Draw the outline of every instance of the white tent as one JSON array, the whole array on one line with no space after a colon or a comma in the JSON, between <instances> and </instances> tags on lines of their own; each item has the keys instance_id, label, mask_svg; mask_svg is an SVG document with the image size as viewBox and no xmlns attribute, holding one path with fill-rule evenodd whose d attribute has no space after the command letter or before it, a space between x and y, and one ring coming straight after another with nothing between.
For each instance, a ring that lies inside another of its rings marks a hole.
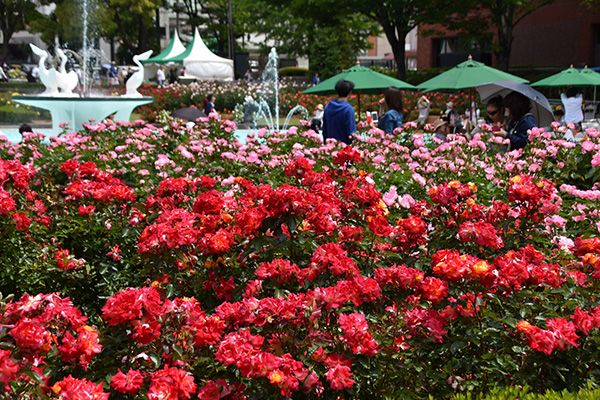
<instances>
[{"instance_id":1,"label":"white tent","mask_svg":"<svg viewBox=\"0 0 600 400\"><path fill-rule=\"evenodd\" d=\"M232 60L220 57L212 52L203 42L197 29L196 28L193 40L188 46L185 51L173 57L163 59L166 64L170 62L183 64L186 76L192 76L200 80L222 80L226 81L234 79L234 68Z\"/></svg>"}]
</instances>

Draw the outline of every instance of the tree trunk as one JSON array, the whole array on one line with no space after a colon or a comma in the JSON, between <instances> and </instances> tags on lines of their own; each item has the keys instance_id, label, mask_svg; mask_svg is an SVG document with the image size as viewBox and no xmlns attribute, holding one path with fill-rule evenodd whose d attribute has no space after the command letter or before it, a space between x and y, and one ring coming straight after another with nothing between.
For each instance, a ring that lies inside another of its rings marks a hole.
<instances>
[{"instance_id":1,"label":"tree trunk","mask_svg":"<svg viewBox=\"0 0 600 400\"><path fill-rule=\"evenodd\" d=\"M498 29L498 50L496 54L498 67L503 70L507 71L509 67L512 44L513 39L512 36L512 26L510 27L504 27L502 30Z\"/></svg>"},{"instance_id":2,"label":"tree trunk","mask_svg":"<svg viewBox=\"0 0 600 400\"><path fill-rule=\"evenodd\" d=\"M138 42L138 52L140 52L145 51L146 47L147 31L145 24L145 20L143 16L141 15L140 14L139 21Z\"/></svg>"},{"instance_id":3,"label":"tree trunk","mask_svg":"<svg viewBox=\"0 0 600 400\"><path fill-rule=\"evenodd\" d=\"M162 34L160 24L160 9L156 7L155 14L155 33L156 45L158 49L159 53L161 49L161 40ZM168 22L168 18L167 17L166 29L170 29L169 28L167 24Z\"/></svg>"},{"instance_id":4,"label":"tree trunk","mask_svg":"<svg viewBox=\"0 0 600 400\"><path fill-rule=\"evenodd\" d=\"M513 38L513 33L514 9L507 9L503 10L495 9L490 10L496 15L496 26L498 38L498 47L495 53L497 60L497 67L505 71L507 71L509 67Z\"/></svg>"},{"instance_id":5,"label":"tree trunk","mask_svg":"<svg viewBox=\"0 0 600 400\"><path fill-rule=\"evenodd\" d=\"M3 40L2 57L2 61L6 63L8 55L9 48L9 44L12 34L9 35L7 32L3 32Z\"/></svg>"},{"instance_id":6,"label":"tree trunk","mask_svg":"<svg viewBox=\"0 0 600 400\"><path fill-rule=\"evenodd\" d=\"M110 39L110 60L113 61L115 60L115 39L113 35Z\"/></svg>"},{"instance_id":7,"label":"tree trunk","mask_svg":"<svg viewBox=\"0 0 600 400\"><path fill-rule=\"evenodd\" d=\"M396 65L397 70L396 74L398 79L404 80L406 77L406 70L405 49L406 35L407 33L397 29L396 27L390 24L383 25L382 23L384 32L392 49L393 54Z\"/></svg>"}]
</instances>

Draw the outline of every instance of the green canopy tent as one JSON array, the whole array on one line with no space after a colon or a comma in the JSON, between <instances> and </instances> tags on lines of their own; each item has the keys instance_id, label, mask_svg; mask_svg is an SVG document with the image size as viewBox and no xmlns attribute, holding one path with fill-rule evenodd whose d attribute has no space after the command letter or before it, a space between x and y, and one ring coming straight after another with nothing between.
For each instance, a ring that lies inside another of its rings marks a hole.
<instances>
[{"instance_id":1,"label":"green canopy tent","mask_svg":"<svg viewBox=\"0 0 600 400\"><path fill-rule=\"evenodd\" d=\"M334 94L337 82L343 79L353 82L355 86L354 87L353 93L357 94L358 110L359 120L361 115L360 94L368 94L379 93L383 90L389 88L394 88L404 90L413 90L417 88L408 83L374 71L369 68L358 65L356 65L318 84L303 91L306 94Z\"/></svg>"},{"instance_id":2,"label":"green canopy tent","mask_svg":"<svg viewBox=\"0 0 600 400\"><path fill-rule=\"evenodd\" d=\"M176 30L174 33L167 47L159 54L142 62L144 64L165 64L172 61L168 60L182 53L187 49L183 46Z\"/></svg>"},{"instance_id":3,"label":"green canopy tent","mask_svg":"<svg viewBox=\"0 0 600 400\"><path fill-rule=\"evenodd\" d=\"M418 89L422 89L426 92L433 91L452 91L469 89L469 103L472 108L473 98L473 89L480 86L500 81L513 81L521 83L528 83L528 81L519 77L497 69L487 66L480 62L474 61L470 55L467 61L461 63L431 79L424 82L417 86ZM471 115L474 116L474 110L471 110Z\"/></svg>"}]
</instances>

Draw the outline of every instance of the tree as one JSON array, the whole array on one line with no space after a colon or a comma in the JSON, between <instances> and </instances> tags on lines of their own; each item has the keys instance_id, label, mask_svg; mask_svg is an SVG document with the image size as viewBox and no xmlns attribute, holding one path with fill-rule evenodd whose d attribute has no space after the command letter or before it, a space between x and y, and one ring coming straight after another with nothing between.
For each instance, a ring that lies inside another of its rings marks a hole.
<instances>
[{"instance_id":1,"label":"tree","mask_svg":"<svg viewBox=\"0 0 600 400\"><path fill-rule=\"evenodd\" d=\"M553 2L553 0L485 0L480 3L483 12L479 12L479 20L486 19L495 29L497 37L497 41L494 52L496 57L497 66L504 70L508 70L513 41L513 35L514 29L524 18L540 8ZM485 18L480 17L485 15Z\"/></svg>"},{"instance_id":2,"label":"tree","mask_svg":"<svg viewBox=\"0 0 600 400\"><path fill-rule=\"evenodd\" d=\"M52 12L44 14L40 13L29 21L28 25L31 30L40 34L42 41L50 45L54 44L54 39L58 39L60 43L67 46L72 49L76 50L82 47L83 41L83 29L82 6L78 0L57 0L52 2L43 0L39 3L46 6L52 5ZM89 27L90 32L95 31L96 27L94 23L95 19L93 12L88 19L91 23Z\"/></svg>"},{"instance_id":3,"label":"tree","mask_svg":"<svg viewBox=\"0 0 600 400\"><path fill-rule=\"evenodd\" d=\"M370 20L363 15L356 12L344 2L338 2L331 0L322 0L317 2L310 0L256 0L251 2L248 9L250 17L245 28L252 32L260 33L265 36L264 43L273 43L280 53L290 56L307 56L310 60L311 70L326 78L355 63L357 56L369 47L368 37L378 33L378 27Z\"/></svg>"},{"instance_id":4,"label":"tree","mask_svg":"<svg viewBox=\"0 0 600 400\"><path fill-rule=\"evenodd\" d=\"M183 10L188 18L188 23L193 27L202 27L203 38L212 49L220 54L225 54L228 46L228 33L227 29L228 19L228 4L227 0L182 0L181 3L175 3L171 6L173 10ZM233 2L234 25L233 28L234 37L239 38L243 37L243 34L248 32L247 26L247 22L251 17L249 11L252 2L245 0L237 0Z\"/></svg>"},{"instance_id":5,"label":"tree","mask_svg":"<svg viewBox=\"0 0 600 400\"><path fill-rule=\"evenodd\" d=\"M367 2L363 0L349 0L350 5L379 24L391 46L397 67L397 77L404 80L406 76L405 52L406 36L411 30L421 24L447 24L451 23L453 15L463 13L468 9L467 2L450 0L377 0Z\"/></svg>"},{"instance_id":6,"label":"tree","mask_svg":"<svg viewBox=\"0 0 600 400\"><path fill-rule=\"evenodd\" d=\"M117 42L120 44L117 57L121 63L129 63L134 55L152 48L158 50L159 46L156 29L153 24L156 16L156 10L163 4L163 0L104 0L99 8L100 34L112 43Z\"/></svg>"},{"instance_id":7,"label":"tree","mask_svg":"<svg viewBox=\"0 0 600 400\"><path fill-rule=\"evenodd\" d=\"M37 14L36 5L33 1L27 0L0 0L0 29L2 32L3 39L2 46L2 60L6 61L8 55L9 43L14 33L27 27L27 21Z\"/></svg>"}]
</instances>

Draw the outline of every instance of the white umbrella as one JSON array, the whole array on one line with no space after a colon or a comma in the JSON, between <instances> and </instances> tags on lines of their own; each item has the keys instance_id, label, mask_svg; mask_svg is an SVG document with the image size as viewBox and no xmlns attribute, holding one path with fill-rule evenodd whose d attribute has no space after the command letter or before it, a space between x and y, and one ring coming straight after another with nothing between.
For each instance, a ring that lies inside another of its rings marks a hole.
<instances>
[{"instance_id":1,"label":"white umbrella","mask_svg":"<svg viewBox=\"0 0 600 400\"><path fill-rule=\"evenodd\" d=\"M477 90L481 98L482 102L486 102L492 98L499 95L503 97L514 91L522 94L529 98L532 104L531 113L535 116L538 126L548 126L554 121L552 109L547 99L543 94L526 84L508 80L503 81L499 81L479 86Z\"/></svg>"}]
</instances>

